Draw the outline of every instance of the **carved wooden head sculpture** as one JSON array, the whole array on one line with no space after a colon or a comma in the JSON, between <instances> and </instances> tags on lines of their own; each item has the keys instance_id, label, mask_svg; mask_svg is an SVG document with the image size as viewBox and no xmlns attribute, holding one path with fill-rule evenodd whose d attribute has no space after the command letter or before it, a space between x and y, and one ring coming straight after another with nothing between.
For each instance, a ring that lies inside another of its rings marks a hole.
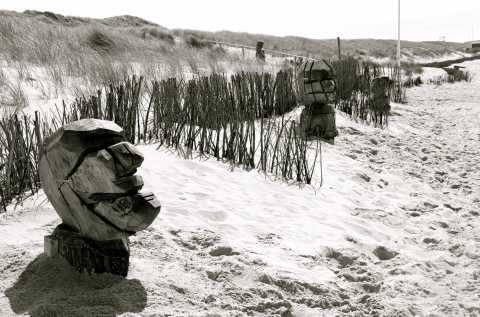
<instances>
[{"instance_id":1,"label":"carved wooden head sculpture","mask_svg":"<svg viewBox=\"0 0 480 317\"><path fill-rule=\"evenodd\" d=\"M125 141L120 127L113 122L93 119L84 119L66 125L45 140L44 148L40 160L40 178L45 193L64 223L76 231L82 236L99 241L104 241L121 239L126 245L128 235L144 229L151 224L160 211L160 204L153 194L141 192L143 181L141 177L135 174L138 167L143 163L143 155L131 144Z\"/></svg>"},{"instance_id":2,"label":"carved wooden head sculpture","mask_svg":"<svg viewBox=\"0 0 480 317\"><path fill-rule=\"evenodd\" d=\"M309 60L302 64L298 73L297 78L299 101L305 105L308 106L315 103L318 104L326 104L334 102L336 87L336 82L335 73L332 65L327 60Z\"/></svg>"}]
</instances>

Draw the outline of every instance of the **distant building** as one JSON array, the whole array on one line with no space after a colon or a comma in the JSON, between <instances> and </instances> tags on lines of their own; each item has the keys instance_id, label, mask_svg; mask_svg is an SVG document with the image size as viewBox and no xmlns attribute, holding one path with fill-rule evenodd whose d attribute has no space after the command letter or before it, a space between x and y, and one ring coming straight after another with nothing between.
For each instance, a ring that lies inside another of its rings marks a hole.
<instances>
[{"instance_id":1,"label":"distant building","mask_svg":"<svg viewBox=\"0 0 480 317\"><path fill-rule=\"evenodd\" d=\"M476 53L480 52L480 42L474 42L471 44L471 48L469 48L468 47L467 52L472 53Z\"/></svg>"}]
</instances>

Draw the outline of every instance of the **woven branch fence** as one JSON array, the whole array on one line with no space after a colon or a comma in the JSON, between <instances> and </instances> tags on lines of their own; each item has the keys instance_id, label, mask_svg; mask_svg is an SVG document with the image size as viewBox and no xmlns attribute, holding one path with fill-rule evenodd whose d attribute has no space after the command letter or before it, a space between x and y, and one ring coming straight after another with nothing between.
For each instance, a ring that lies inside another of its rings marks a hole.
<instances>
[{"instance_id":1,"label":"woven branch fence","mask_svg":"<svg viewBox=\"0 0 480 317\"><path fill-rule=\"evenodd\" d=\"M42 141L63 125L84 118L94 118L114 121L122 127L126 138L132 143L150 142L155 141L162 145L174 148L189 158L193 152L214 157L220 160L249 169L256 168L285 179L311 184L318 154L309 154L311 143L306 141L294 122L283 116L296 106L292 71L282 71L276 76L266 73L241 73L233 75L229 80L225 75L214 74L185 81L174 78L145 84L143 78L133 76L120 85L108 85L89 98L77 98L69 107L64 103L51 114L42 118L37 111L33 119L26 115L13 115L0 120L0 192L1 206L4 210L13 199L21 199L25 192L35 193L39 190L38 161Z\"/></svg>"},{"instance_id":2,"label":"woven branch fence","mask_svg":"<svg viewBox=\"0 0 480 317\"><path fill-rule=\"evenodd\" d=\"M372 82L376 78L385 76L389 78L390 83L385 92L389 100L400 103L406 101L406 91L404 86L398 82L398 68L394 66L384 66L370 62L362 62L352 57L345 57L344 59L331 62L335 71L337 80L337 87L335 105L338 110L347 114L353 119L372 124L379 127L385 127L388 123L388 116L390 107L388 103L380 105L374 101L375 95L372 89Z\"/></svg>"}]
</instances>

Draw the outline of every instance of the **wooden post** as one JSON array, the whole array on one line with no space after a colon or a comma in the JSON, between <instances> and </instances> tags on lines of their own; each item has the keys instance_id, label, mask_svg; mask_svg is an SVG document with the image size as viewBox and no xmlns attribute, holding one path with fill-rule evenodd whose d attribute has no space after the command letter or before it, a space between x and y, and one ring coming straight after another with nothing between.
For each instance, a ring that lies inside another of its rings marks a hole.
<instances>
[{"instance_id":1,"label":"wooden post","mask_svg":"<svg viewBox=\"0 0 480 317\"><path fill-rule=\"evenodd\" d=\"M337 37L338 54L338 58L340 61L341 57L341 42L340 37Z\"/></svg>"}]
</instances>

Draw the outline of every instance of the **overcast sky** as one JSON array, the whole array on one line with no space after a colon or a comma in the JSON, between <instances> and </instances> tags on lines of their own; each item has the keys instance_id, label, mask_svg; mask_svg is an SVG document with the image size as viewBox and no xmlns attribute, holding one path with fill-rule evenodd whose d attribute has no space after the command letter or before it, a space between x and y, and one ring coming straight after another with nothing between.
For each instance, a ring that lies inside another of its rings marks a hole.
<instances>
[{"instance_id":1,"label":"overcast sky","mask_svg":"<svg viewBox=\"0 0 480 317\"><path fill-rule=\"evenodd\" d=\"M0 9L20 11L28 9L47 11L69 15L100 18L126 14L138 16L157 23L168 28L178 28L214 31L223 30L240 31L276 35L294 35L320 39L340 37L347 39L362 38L392 39L396 37L397 0L278 0L274 1L258 0L170 0L166 1L156 0L118 0L114 1L98 0L1 0ZM480 0L402 0L402 38L409 40L438 40L443 36L449 41L466 42L473 38L480 39Z\"/></svg>"}]
</instances>

